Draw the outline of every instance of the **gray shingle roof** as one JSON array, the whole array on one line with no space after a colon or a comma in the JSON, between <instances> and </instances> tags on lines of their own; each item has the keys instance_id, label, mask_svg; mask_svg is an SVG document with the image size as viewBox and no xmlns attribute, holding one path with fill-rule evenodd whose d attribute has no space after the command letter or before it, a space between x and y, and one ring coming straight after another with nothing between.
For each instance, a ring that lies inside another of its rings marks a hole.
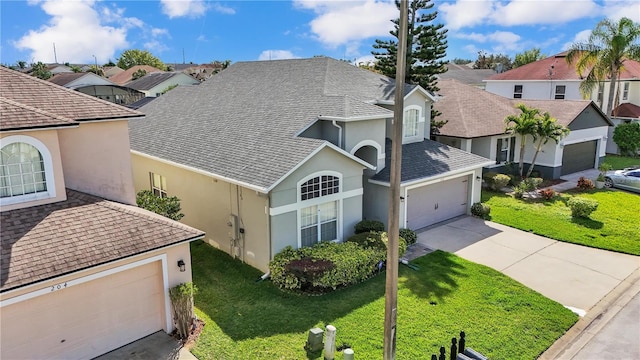
<instances>
[{"instance_id":1,"label":"gray shingle roof","mask_svg":"<svg viewBox=\"0 0 640 360\"><path fill-rule=\"evenodd\" d=\"M154 72L146 74L144 77L132 81L127 84L127 87L137 90L148 90L176 76L184 73L178 72Z\"/></svg>"},{"instance_id":2,"label":"gray shingle roof","mask_svg":"<svg viewBox=\"0 0 640 360\"><path fill-rule=\"evenodd\" d=\"M449 146L433 141L425 139L423 142L404 144L402 148L401 182L404 183L441 175L451 172L476 167L486 166L495 162L489 159ZM386 151L385 168L371 178L372 180L389 183L390 179L390 173L391 151ZM391 141L387 139L386 149L391 149Z\"/></svg>"},{"instance_id":3,"label":"gray shingle roof","mask_svg":"<svg viewBox=\"0 0 640 360\"><path fill-rule=\"evenodd\" d=\"M67 201L1 212L0 216L1 234L0 288L2 292L29 284L160 248L199 238L204 235L201 231L134 206L117 203L84 193L67 189Z\"/></svg>"},{"instance_id":4,"label":"gray shingle roof","mask_svg":"<svg viewBox=\"0 0 640 360\"><path fill-rule=\"evenodd\" d=\"M319 57L308 59L284 60L235 63L214 77L198 86L177 88L141 108L148 119L130 121L131 146L133 150L199 169L267 191L298 164L327 143L323 140L295 137L298 132L320 116L334 117L379 116L384 119L393 115L390 111L373 104L379 101L392 101L394 80L334 59ZM416 87L408 86L405 93Z\"/></svg>"}]
</instances>

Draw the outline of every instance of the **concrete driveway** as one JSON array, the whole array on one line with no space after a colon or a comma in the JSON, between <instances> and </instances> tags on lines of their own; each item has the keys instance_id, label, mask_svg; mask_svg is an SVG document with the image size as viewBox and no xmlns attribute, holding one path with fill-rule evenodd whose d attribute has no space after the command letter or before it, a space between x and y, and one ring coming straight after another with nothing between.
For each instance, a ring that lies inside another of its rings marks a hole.
<instances>
[{"instance_id":1,"label":"concrete driveway","mask_svg":"<svg viewBox=\"0 0 640 360\"><path fill-rule=\"evenodd\" d=\"M583 316L606 295L640 267L640 257L585 247L553 240L488 221L469 216L465 216L443 224L424 229L418 235L418 242L432 249L438 249L453 253L468 260L491 267L573 310Z\"/></svg>"}]
</instances>

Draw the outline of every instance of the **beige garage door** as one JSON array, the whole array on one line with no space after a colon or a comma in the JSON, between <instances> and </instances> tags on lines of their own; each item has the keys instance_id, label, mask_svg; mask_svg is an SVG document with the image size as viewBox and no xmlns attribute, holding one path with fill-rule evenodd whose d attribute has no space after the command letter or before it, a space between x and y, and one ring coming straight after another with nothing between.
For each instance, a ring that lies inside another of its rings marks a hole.
<instances>
[{"instance_id":1,"label":"beige garage door","mask_svg":"<svg viewBox=\"0 0 640 360\"><path fill-rule=\"evenodd\" d=\"M0 308L2 339L0 353L2 359L88 359L97 356L162 329L165 318L161 263L158 261L77 285L52 291L47 294Z\"/></svg>"},{"instance_id":2,"label":"beige garage door","mask_svg":"<svg viewBox=\"0 0 640 360\"><path fill-rule=\"evenodd\" d=\"M468 176L466 176L409 190L407 198L407 227L413 230L416 230L457 216L466 214L468 207Z\"/></svg>"}]
</instances>

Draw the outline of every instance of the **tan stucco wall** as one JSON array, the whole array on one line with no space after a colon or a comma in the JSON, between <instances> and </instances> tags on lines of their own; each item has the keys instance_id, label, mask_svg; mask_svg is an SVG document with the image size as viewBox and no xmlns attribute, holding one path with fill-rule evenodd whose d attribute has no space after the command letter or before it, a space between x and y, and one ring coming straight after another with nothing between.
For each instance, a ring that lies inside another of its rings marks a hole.
<instances>
[{"instance_id":1,"label":"tan stucco wall","mask_svg":"<svg viewBox=\"0 0 640 360\"><path fill-rule=\"evenodd\" d=\"M20 208L28 207L66 200L65 181L65 176L62 165L61 159L59 134L72 129L65 129L63 130L46 130L19 132L4 132L0 134L0 138L4 138L12 136L25 136L37 139L47 148L51 156L55 185L55 197L31 201L15 204L3 205L1 210L4 211Z\"/></svg>"},{"instance_id":2,"label":"tan stucco wall","mask_svg":"<svg viewBox=\"0 0 640 360\"><path fill-rule=\"evenodd\" d=\"M167 320L171 321L171 314L167 315L168 298L165 291L178 284L191 281L191 268L189 244L183 243L169 247L36 284L2 294L3 301L40 290L46 290L43 294L0 308L2 333L1 342L2 356L10 358L18 354L27 358L52 358L52 354L69 356L92 357L113 349L103 346L121 346L139 337L161 329L171 333L173 326L167 328ZM162 254L166 255L166 268L168 285L165 289L161 259L131 268L119 268L127 265ZM106 271L107 275L86 282L74 284L57 289L57 285L92 276L96 277ZM133 317L145 320L123 327L118 324L127 322L129 311ZM117 299L126 299L119 304L96 302L96 298L104 300L113 296ZM185 260L187 271L181 273L176 264L179 259ZM22 336L14 338L20 334L30 334L37 337L33 342ZM130 279L136 279L135 292L127 284ZM16 348L16 342L24 341L24 345ZM119 319L114 315L127 316L127 319ZM108 273L117 268L122 271ZM110 310L109 306L119 306ZM150 293L152 301L148 301ZM131 304L131 309L125 307Z\"/></svg>"},{"instance_id":3,"label":"tan stucco wall","mask_svg":"<svg viewBox=\"0 0 640 360\"><path fill-rule=\"evenodd\" d=\"M168 195L178 197L181 201L182 212L186 215L181 219L182 223L192 226L205 232L205 241L214 246L230 254L236 254L247 263L261 270L265 270L270 259L268 223L268 198L253 191L210 176L198 173L137 154L131 154L134 177L134 185L136 192L150 189L149 173L153 172L166 178ZM236 244L244 249L238 252L232 251L232 229L228 224L232 214L237 216L239 227L245 230L244 234L240 234Z\"/></svg>"},{"instance_id":4,"label":"tan stucco wall","mask_svg":"<svg viewBox=\"0 0 640 360\"><path fill-rule=\"evenodd\" d=\"M62 163L67 187L73 189L127 204L135 204L135 194L133 190L133 181L131 169L130 150L128 131L128 122L124 120L84 123L77 128L67 130L59 132Z\"/></svg>"}]
</instances>

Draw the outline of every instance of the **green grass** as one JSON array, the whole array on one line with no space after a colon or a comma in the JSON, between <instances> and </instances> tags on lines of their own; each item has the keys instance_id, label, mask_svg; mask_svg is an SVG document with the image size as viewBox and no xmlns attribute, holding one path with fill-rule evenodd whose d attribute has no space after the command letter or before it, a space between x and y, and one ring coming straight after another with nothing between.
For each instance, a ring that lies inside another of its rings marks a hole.
<instances>
[{"instance_id":1,"label":"green grass","mask_svg":"<svg viewBox=\"0 0 640 360\"><path fill-rule=\"evenodd\" d=\"M603 189L584 192L571 192L563 194L555 200L546 202L525 200L519 200L505 194L483 191L482 201L491 206L491 220L495 222L554 239L582 245L636 255L640 255L640 224L638 220L640 212L640 199L638 195L620 191ZM570 209L565 205L570 196L580 196L598 201L599 205L596 211L592 213L588 219L572 219Z\"/></svg>"},{"instance_id":2,"label":"green grass","mask_svg":"<svg viewBox=\"0 0 640 360\"><path fill-rule=\"evenodd\" d=\"M262 274L200 241L192 245L193 280L199 290L195 298L196 314L207 323L192 352L200 359L320 359L322 354L307 354L303 348L309 329L332 324L337 327L337 346L346 343L353 347L357 359L382 359L383 344L384 300L385 278L382 273L361 284L321 296L306 296L283 293L268 281L258 283L254 281ZM397 359L427 359L443 345L448 348L451 338L464 329L467 334L467 345L494 359L533 359L543 352L577 320L577 316L559 304L522 285L493 269L467 261L449 253L438 251L415 260L422 270L414 271L402 266L399 273L397 336Z\"/></svg>"},{"instance_id":3,"label":"green grass","mask_svg":"<svg viewBox=\"0 0 640 360\"><path fill-rule=\"evenodd\" d=\"M614 170L618 170L634 166L640 166L640 157L630 157L608 154L607 154L605 158L604 162L608 163L612 166Z\"/></svg>"}]
</instances>

